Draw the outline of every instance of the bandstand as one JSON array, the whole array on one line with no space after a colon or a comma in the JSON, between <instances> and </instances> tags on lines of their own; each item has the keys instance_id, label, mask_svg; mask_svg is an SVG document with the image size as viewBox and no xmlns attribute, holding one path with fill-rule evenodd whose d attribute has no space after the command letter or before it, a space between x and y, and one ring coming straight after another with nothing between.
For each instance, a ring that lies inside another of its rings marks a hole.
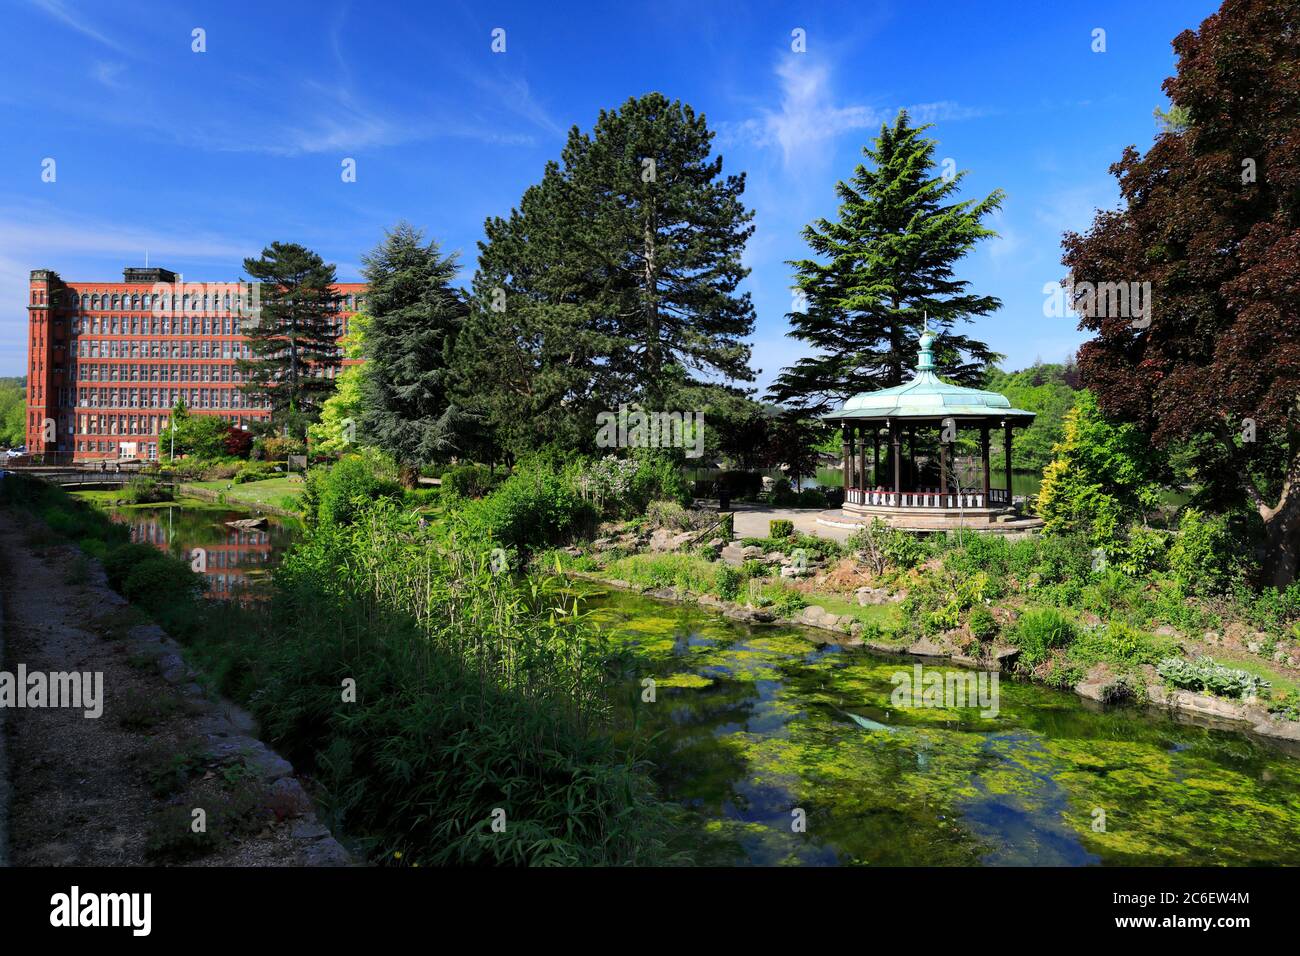
<instances>
[{"instance_id":1,"label":"bandstand","mask_svg":"<svg viewBox=\"0 0 1300 956\"><path fill-rule=\"evenodd\" d=\"M920 338L918 362L912 379L900 386L855 395L823 418L843 427L844 517L862 522L877 517L894 527L925 529L1033 524L1040 522L1020 520L1011 495L1013 429L1031 424L1035 413L1014 408L1002 394L950 384L935 374L931 348L936 336L927 330ZM978 430L980 468L971 487L962 484L954 455L956 438L962 430ZM998 428L1004 435L1003 486L992 484L989 435Z\"/></svg>"}]
</instances>

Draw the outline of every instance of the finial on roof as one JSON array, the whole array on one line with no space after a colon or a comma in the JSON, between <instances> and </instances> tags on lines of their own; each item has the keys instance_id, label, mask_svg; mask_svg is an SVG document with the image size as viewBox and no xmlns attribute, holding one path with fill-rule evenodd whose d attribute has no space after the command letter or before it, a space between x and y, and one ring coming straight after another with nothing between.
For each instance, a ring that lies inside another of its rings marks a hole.
<instances>
[{"instance_id":1,"label":"finial on roof","mask_svg":"<svg viewBox=\"0 0 1300 956\"><path fill-rule=\"evenodd\" d=\"M918 361L916 371L927 371L935 368L930 347L937 337L928 329L928 312L925 321L925 328L919 340L919 348Z\"/></svg>"}]
</instances>

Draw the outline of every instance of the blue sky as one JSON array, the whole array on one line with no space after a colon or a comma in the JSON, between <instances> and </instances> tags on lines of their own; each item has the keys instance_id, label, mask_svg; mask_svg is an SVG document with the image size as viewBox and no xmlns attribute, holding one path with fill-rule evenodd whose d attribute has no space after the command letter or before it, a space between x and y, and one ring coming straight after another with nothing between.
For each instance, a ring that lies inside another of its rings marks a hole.
<instances>
[{"instance_id":1,"label":"blue sky","mask_svg":"<svg viewBox=\"0 0 1300 956\"><path fill-rule=\"evenodd\" d=\"M1128 143L1146 149L1156 130L1152 109L1167 104L1159 85L1175 68L1170 41L1218 8L1208 0L1042 3L971 0L821 3L740 3L658 0L654 3L276 2L127 3L104 0L0 0L0 374L21 374L25 361L25 295L30 268L55 268L66 280L118 279L124 265L161 264L198 281L239 278L242 260L273 240L300 241L338 264L340 279L358 281L360 258L397 219L406 217L461 255L467 283L486 216L506 213L559 150L572 124L589 130L599 110L654 89L688 102L708 117L727 171L745 170L757 230L745 253L757 315L753 362L761 386L803 352L787 332L791 259L806 253L798 232L809 219L835 213L833 185L859 162L861 148L901 106L933 124L938 154L968 171L966 195L1006 190L1005 210L990 224L1002 234L974 251L958 268L976 291L1001 297L1003 309L973 328L1015 367L1065 358L1083 340L1072 318L1045 318L1043 285L1060 279L1060 233L1087 228L1094 209L1115 206L1119 195L1107 169ZM806 30L806 53L791 52L791 30ZM356 160L357 182L342 182L341 162ZM491 52L493 29L505 29L505 53ZM195 28L206 31L206 53L191 51ZM55 159L56 181L41 181L45 158ZM1105 53L1091 50L1097 28L1105 30Z\"/></svg>"}]
</instances>

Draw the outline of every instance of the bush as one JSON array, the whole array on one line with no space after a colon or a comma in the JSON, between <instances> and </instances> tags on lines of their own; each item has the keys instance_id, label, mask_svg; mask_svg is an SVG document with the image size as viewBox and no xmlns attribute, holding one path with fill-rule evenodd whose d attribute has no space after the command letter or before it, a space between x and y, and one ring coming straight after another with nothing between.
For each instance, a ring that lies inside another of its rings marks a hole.
<instances>
[{"instance_id":1,"label":"bush","mask_svg":"<svg viewBox=\"0 0 1300 956\"><path fill-rule=\"evenodd\" d=\"M1075 640L1077 632L1073 622L1053 608L1031 609L1022 614L1011 633L1012 642L1021 649L1020 662L1024 667L1032 667L1047 659L1053 649L1064 648Z\"/></svg>"},{"instance_id":2,"label":"bush","mask_svg":"<svg viewBox=\"0 0 1300 956\"><path fill-rule=\"evenodd\" d=\"M462 464L447 469L441 475L441 487L444 492L467 498L478 498L489 492L500 481L489 466L480 464Z\"/></svg>"},{"instance_id":3,"label":"bush","mask_svg":"<svg viewBox=\"0 0 1300 956\"><path fill-rule=\"evenodd\" d=\"M769 524L769 536L773 539L782 539L789 538L794 532L794 525L792 521L787 519L772 519Z\"/></svg>"},{"instance_id":4,"label":"bush","mask_svg":"<svg viewBox=\"0 0 1300 956\"><path fill-rule=\"evenodd\" d=\"M738 597L746 577L740 569L722 563L717 566L715 573L715 589L718 596L724 600L735 601Z\"/></svg>"},{"instance_id":5,"label":"bush","mask_svg":"<svg viewBox=\"0 0 1300 956\"><path fill-rule=\"evenodd\" d=\"M1230 590L1234 582L1248 577L1254 569L1250 557L1250 545L1231 526L1227 516L1210 516L1195 508L1187 508L1181 515L1178 532L1168 555L1169 569L1175 579L1190 591L1202 594L1224 593Z\"/></svg>"},{"instance_id":6,"label":"bush","mask_svg":"<svg viewBox=\"0 0 1300 956\"><path fill-rule=\"evenodd\" d=\"M384 497L400 498L403 489L395 480L377 473L383 469L383 464L373 454L345 456L330 468L313 468L307 473L302 503L308 520L319 524L350 525L363 504Z\"/></svg>"},{"instance_id":7,"label":"bush","mask_svg":"<svg viewBox=\"0 0 1300 956\"><path fill-rule=\"evenodd\" d=\"M815 489L809 488L799 492L797 498L797 506L803 508L817 508L824 509L828 507L827 495L819 489Z\"/></svg>"},{"instance_id":8,"label":"bush","mask_svg":"<svg viewBox=\"0 0 1300 956\"><path fill-rule=\"evenodd\" d=\"M154 611L174 609L178 602L191 600L201 594L204 584L203 578L180 561L155 550L153 557L137 562L126 575L121 590L124 597L147 610Z\"/></svg>"},{"instance_id":9,"label":"bush","mask_svg":"<svg viewBox=\"0 0 1300 956\"><path fill-rule=\"evenodd\" d=\"M732 498L741 499L757 499L762 491L762 474L757 472L730 470L721 472L715 482L726 489Z\"/></svg>"},{"instance_id":10,"label":"bush","mask_svg":"<svg viewBox=\"0 0 1300 956\"><path fill-rule=\"evenodd\" d=\"M798 497L788 479L781 478L774 483L771 495L771 503L776 506L792 506L797 503Z\"/></svg>"},{"instance_id":11,"label":"bush","mask_svg":"<svg viewBox=\"0 0 1300 956\"><path fill-rule=\"evenodd\" d=\"M513 549L526 556L533 551L560 544L591 531L599 519L595 507L583 499L566 476L541 468L516 472L488 496L468 503L456 514L467 540L484 542L490 537L503 547Z\"/></svg>"},{"instance_id":12,"label":"bush","mask_svg":"<svg viewBox=\"0 0 1300 956\"><path fill-rule=\"evenodd\" d=\"M985 606L979 606L972 609L969 615L968 624L972 634L979 641L989 641L997 635L999 628L997 621L991 612Z\"/></svg>"},{"instance_id":13,"label":"bush","mask_svg":"<svg viewBox=\"0 0 1300 956\"><path fill-rule=\"evenodd\" d=\"M133 504L140 504L153 503L173 500L171 489L154 478L146 476L137 476L129 480L124 487L124 497Z\"/></svg>"},{"instance_id":14,"label":"bush","mask_svg":"<svg viewBox=\"0 0 1300 956\"><path fill-rule=\"evenodd\" d=\"M151 545L131 542L123 544L111 549L103 559L107 580L115 590L122 591L127 577L132 569L139 563L151 560L160 556L160 551Z\"/></svg>"},{"instance_id":15,"label":"bush","mask_svg":"<svg viewBox=\"0 0 1300 956\"><path fill-rule=\"evenodd\" d=\"M251 462L247 462L232 476L233 484L240 484L268 480L281 475L270 467Z\"/></svg>"}]
</instances>

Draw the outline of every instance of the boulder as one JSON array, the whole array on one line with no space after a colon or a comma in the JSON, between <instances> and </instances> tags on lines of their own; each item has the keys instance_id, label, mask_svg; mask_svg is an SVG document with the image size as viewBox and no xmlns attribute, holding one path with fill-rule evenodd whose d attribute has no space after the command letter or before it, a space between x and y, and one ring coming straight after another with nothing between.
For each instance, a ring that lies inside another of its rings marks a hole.
<instances>
[{"instance_id":1,"label":"boulder","mask_svg":"<svg viewBox=\"0 0 1300 956\"><path fill-rule=\"evenodd\" d=\"M911 645L907 648L907 652L914 655L936 657L945 656L948 652L942 647L928 637L923 637Z\"/></svg>"}]
</instances>

